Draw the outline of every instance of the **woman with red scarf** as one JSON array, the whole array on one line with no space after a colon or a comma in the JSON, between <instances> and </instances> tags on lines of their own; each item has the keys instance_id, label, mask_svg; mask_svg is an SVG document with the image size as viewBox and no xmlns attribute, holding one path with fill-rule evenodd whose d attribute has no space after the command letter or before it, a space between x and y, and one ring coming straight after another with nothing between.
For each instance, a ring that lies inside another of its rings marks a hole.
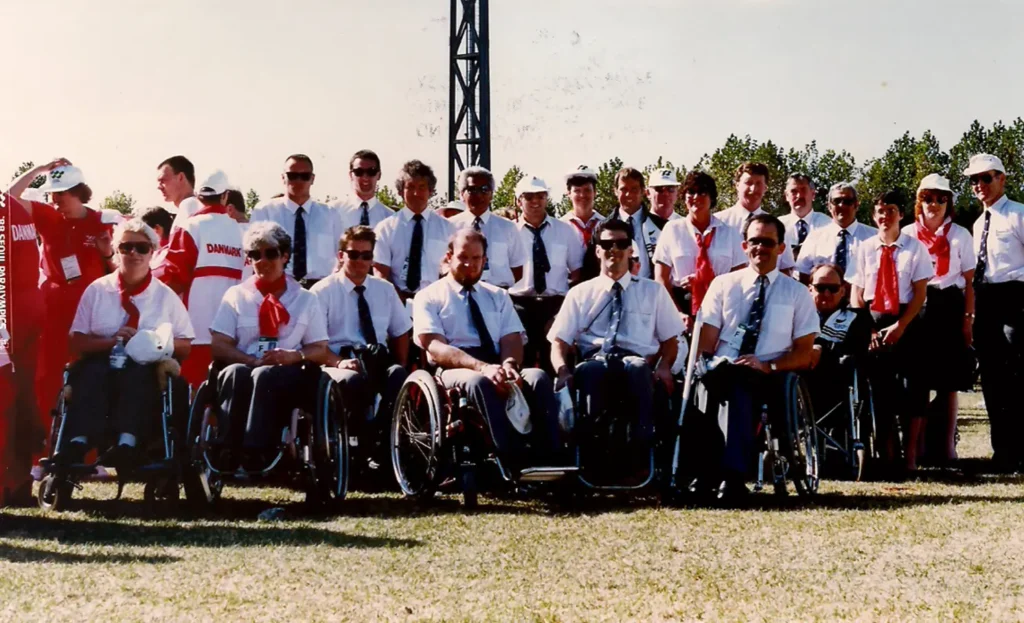
<instances>
[{"instance_id":1,"label":"woman with red scarf","mask_svg":"<svg viewBox=\"0 0 1024 623\"><path fill-rule=\"evenodd\" d=\"M133 464L137 453L136 446L145 441L156 414L160 412L160 387L155 363L139 364L127 356L119 362L112 352L117 345L128 345L137 334L170 324L173 337L173 354L179 361L187 357L194 334L187 312L179 297L167 286L151 277L150 266L152 256L159 243L156 233L140 219L132 219L119 226L114 235L113 244L117 251L118 265L116 272L96 280L85 289L71 325L70 349L79 359L72 367L70 377L72 392L63 438L68 442L55 453L54 460L59 464L80 463L90 447L105 446L110 426L117 437L113 446L99 461L107 466Z\"/></svg>"},{"instance_id":2,"label":"woman with red scarf","mask_svg":"<svg viewBox=\"0 0 1024 623\"><path fill-rule=\"evenodd\" d=\"M920 240L927 248L935 269L935 276L928 282L926 306L919 320L920 335L931 337L919 341L919 364L928 390L936 390L936 398L932 401L927 436L930 446L925 449L932 460L942 464L957 459L955 443L958 407L957 392L965 382L970 381L968 349L973 343L974 299L973 278L977 261L971 234L966 228L952 222L954 197L948 180L937 174L930 174L921 180L917 192L914 223L903 228L903 232Z\"/></svg>"},{"instance_id":3,"label":"woman with red scarf","mask_svg":"<svg viewBox=\"0 0 1024 623\"><path fill-rule=\"evenodd\" d=\"M243 238L243 249L253 265L255 276L227 290L211 326L213 361L223 367L217 378L217 393L222 413L228 414L228 421L220 423L222 439L233 450L225 460L234 464L217 466L221 471L234 469L243 457L243 467L250 471L261 471L269 466L267 455L276 455L275 446L294 406L311 409L316 387L307 387L301 365L305 360L319 360L329 344L326 324L316 297L284 272L291 255L291 238L281 226L267 221L253 224Z\"/></svg>"},{"instance_id":4,"label":"woman with red scarf","mask_svg":"<svg viewBox=\"0 0 1024 623\"><path fill-rule=\"evenodd\" d=\"M903 214L902 197L894 190L876 196L872 216L879 229L878 235L866 240L858 247L854 260L848 267L847 280L854 286L850 304L856 308L869 308L875 329L870 346L869 374L872 384L877 426L876 436L883 459L892 464L897 456L895 417L902 417L904 432L905 467L912 473L917 467L917 450L923 427L927 404L927 393L918 370L919 342L914 336L920 334L916 320L925 303L927 283L935 275L927 249L917 238L901 232L899 224ZM907 333L912 324L914 332L908 337Z\"/></svg>"}]
</instances>

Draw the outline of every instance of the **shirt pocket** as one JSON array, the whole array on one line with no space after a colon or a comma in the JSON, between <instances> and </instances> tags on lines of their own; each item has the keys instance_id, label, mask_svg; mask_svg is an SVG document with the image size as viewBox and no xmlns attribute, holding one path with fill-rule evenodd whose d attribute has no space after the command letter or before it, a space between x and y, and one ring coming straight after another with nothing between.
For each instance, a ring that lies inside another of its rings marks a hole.
<instances>
[{"instance_id":1,"label":"shirt pocket","mask_svg":"<svg viewBox=\"0 0 1024 623\"><path fill-rule=\"evenodd\" d=\"M314 247L315 257L329 258L335 256L335 242L333 238L330 234L316 234L314 237Z\"/></svg>"},{"instance_id":2,"label":"shirt pocket","mask_svg":"<svg viewBox=\"0 0 1024 623\"><path fill-rule=\"evenodd\" d=\"M441 263L447 252L447 241L429 240L426 245L425 254L425 261L422 267L423 271L422 276L431 282L437 279L438 275L434 271L438 271Z\"/></svg>"},{"instance_id":3,"label":"shirt pocket","mask_svg":"<svg viewBox=\"0 0 1024 623\"><path fill-rule=\"evenodd\" d=\"M387 332L390 322L390 315L373 315L371 314L374 330L376 334L376 338L379 342L382 341L381 336L387 337Z\"/></svg>"},{"instance_id":4,"label":"shirt pocket","mask_svg":"<svg viewBox=\"0 0 1024 623\"><path fill-rule=\"evenodd\" d=\"M508 247L507 243L499 242L494 243L488 242L487 251L487 255L488 263L492 269L498 267L504 267L508 266Z\"/></svg>"},{"instance_id":5,"label":"shirt pocket","mask_svg":"<svg viewBox=\"0 0 1024 623\"><path fill-rule=\"evenodd\" d=\"M549 263L552 268L552 273L556 267L565 267L568 271L567 260L568 249L566 245L556 244L549 244L546 249L548 255ZM529 248L531 249L528 255L531 259L532 258L532 242Z\"/></svg>"},{"instance_id":6,"label":"shirt pocket","mask_svg":"<svg viewBox=\"0 0 1024 623\"><path fill-rule=\"evenodd\" d=\"M620 334L623 334L623 329L628 327L628 332L632 340L641 344L649 342L654 332L654 316L653 312L647 311L638 311L632 313L634 320L630 322L628 313L623 319L625 325L620 328Z\"/></svg>"},{"instance_id":7,"label":"shirt pocket","mask_svg":"<svg viewBox=\"0 0 1024 623\"><path fill-rule=\"evenodd\" d=\"M771 338L780 340L779 349L783 349L789 346L789 339L792 335L794 319L795 309L794 305L786 303L770 305L763 320L761 329L762 333L766 332L773 337Z\"/></svg>"},{"instance_id":8,"label":"shirt pocket","mask_svg":"<svg viewBox=\"0 0 1024 623\"><path fill-rule=\"evenodd\" d=\"M496 312L483 311L482 313L486 327L496 347L501 338L501 333L500 314Z\"/></svg>"}]
</instances>

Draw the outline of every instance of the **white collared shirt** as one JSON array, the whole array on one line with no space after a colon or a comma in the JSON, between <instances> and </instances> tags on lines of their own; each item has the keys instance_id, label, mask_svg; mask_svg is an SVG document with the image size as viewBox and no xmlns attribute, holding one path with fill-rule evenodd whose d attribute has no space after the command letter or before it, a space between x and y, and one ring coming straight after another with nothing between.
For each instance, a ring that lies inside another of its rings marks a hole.
<instances>
[{"instance_id":1,"label":"white collared shirt","mask_svg":"<svg viewBox=\"0 0 1024 623\"><path fill-rule=\"evenodd\" d=\"M963 272L976 269L977 260L974 249L973 238L965 228L953 222L946 237L950 247L949 269L947 273L941 276L937 274L930 280L928 285L943 289L954 286L963 290L967 284ZM916 222L902 228L902 233L914 238L917 237ZM937 265L937 260L936 256L931 256L933 268ZM945 222L935 234L941 236L942 230L945 226Z\"/></svg>"},{"instance_id":2,"label":"white collared shirt","mask_svg":"<svg viewBox=\"0 0 1024 623\"><path fill-rule=\"evenodd\" d=\"M790 351L797 339L819 332L819 318L811 295L807 287L776 269L767 275L769 284L766 290L765 307L754 355L763 362L769 362ZM739 356L739 344L736 338L739 327L747 322L758 291L757 279L760 275L749 266L741 270L718 276L713 280L700 309L700 318L706 324L720 329L719 340L715 355L733 357Z\"/></svg>"},{"instance_id":3,"label":"white collared shirt","mask_svg":"<svg viewBox=\"0 0 1024 623\"><path fill-rule=\"evenodd\" d=\"M633 225L634 257L638 260L640 268L638 274L642 276L653 275L653 270L651 266L651 259L648 255L643 225L644 221L643 206L639 207L632 215L628 214L620 205L616 211L616 217L623 222L628 224L632 217Z\"/></svg>"},{"instance_id":4,"label":"white collared shirt","mask_svg":"<svg viewBox=\"0 0 1024 623\"><path fill-rule=\"evenodd\" d=\"M991 212L989 231L987 242L987 261L984 279L985 283L999 283L1011 281L1024 281L1024 204L1011 201L1004 195L990 207L985 209ZM984 230L985 213L983 211L973 225L975 254L980 254L981 237Z\"/></svg>"},{"instance_id":5,"label":"white collared shirt","mask_svg":"<svg viewBox=\"0 0 1024 623\"><path fill-rule=\"evenodd\" d=\"M797 271L802 274L809 274L814 267L823 263L835 263L835 254L839 241L839 231L842 229L834 220L809 235L801 249L799 259L796 266ZM855 221L845 229L848 233L847 240L847 261L846 272L851 271L858 247L865 241L877 237L879 231L875 228Z\"/></svg>"},{"instance_id":6,"label":"white collared shirt","mask_svg":"<svg viewBox=\"0 0 1024 623\"><path fill-rule=\"evenodd\" d=\"M203 206L195 196L185 198L178 206L164 208L175 216L172 224L172 230L176 227L181 227L186 220L203 208ZM168 238L171 232L167 232Z\"/></svg>"},{"instance_id":7,"label":"white collared shirt","mask_svg":"<svg viewBox=\"0 0 1024 623\"><path fill-rule=\"evenodd\" d=\"M256 287L256 276L227 290L211 326L211 331L225 335L235 340L238 349L250 355L257 354L260 336L259 319L259 309L265 298ZM287 350L296 350L311 343L326 342L328 338L324 316L320 311L317 297L290 277L286 277L286 292L279 298L291 317L286 325L279 328L276 348Z\"/></svg>"},{"instance_id":8,"label":"white collared shirt","mask_svg":"<svg viewBox=\"0 0 1024 623\"><path fill-rule=\"evenodd\" d=\"M408 273L408 258L415 224L412 211L404 207L395 214L382 221L375 229L377 240L374 251L374 262L390 269L390 280L399 290L410 291L406 281ZM430 209L426 209L422 212L423 244L421 259L421 281L417 292L439 279L442 262L446 255L449 240L455 230L451 222Z\"/></svg>"},{"instance_id":9,"label":"white collared shirt","mask_svg":"<svg viewBox=\"0 0 1024 623\"><path fill-rule=\"evenodd\" d=\"M684 278L695 273L699 249L696 240L698 231L687 217L669 223L665 226L654 255L654 261L671 268L671 280L674 285L679 285ZM732 228L728 227L716 216L712 215L708 226L702 235L714 232L708 252L715 275L723 274L735 267L746 264L748 260L742 248L741 241Z\"/></svg>"},{"instance_id":10,"label":"white collared shirt","mask_svg":"<svg viewBox=\"0 0 1024 623\"><path fill-rule=\"evenodd\" d=\"M565 295L569 288L569 273L582 268L584 249L579 243L579 234L573 226L547 216L541 225L540 237L543 242L550 267L546 274L546 291L538 293L535 289L533 270L533 255L534 235L523 217L517 223L522 244L525 250L526 261L523 267L523 277L510 290L511 294Z\"/></svg>"},{"instance_id":11,"label":"white collared shirt","mask_svg":"<svg viewBox=\"0 0 1024 623\"><path fill-rule=\"evenodd\" d=\"M618 282L622 285L623 313L615 342L618 347L644 357L656 354L662 342L675 338L683 332L683 322L667 290L655 281L633 276L627 272ZM570 345L576 344L582 353L587 354L603 346L610 326L614 279L601 274L570 289L547 335L552 344L556 338Z\"/></svg>"},{"instance_id":12,"label":"white collared shirt","mask_svg":"<svg viewBox=\"0 0 1024 623\"><path fill-rule=\"evenodd\" d=\"M804 242L808 241L812 233L828 225L832 220L830 215L812 210L802 218L792 211L780 217L786 229L785 236L785 243L791 247L799 245L798 236L797 222L802 221L807 225L808 231L808 235Z\"/></svg>"},{"instance_id":13,"label":"white collared shirt","mask_svg":"<svg viewBox=\"0 0 1024 623\"><path fill-rule=\"evenodd\" d=\"M913 299L913 284L923 280L929 280L935 275L931 259L926 247L914 237L902 232L893 245L897 248L894 253L897 269L899 297L900 304L907 304ZM847 280L853 285L863 288L864 301L874 300L883 247L887 245L882 240L879 234L859 245L855 259L847 271Z\"/></svg>"},{"instance_id":14,"label":"white collared shirt","mask_svg":"<svg viewBox=\"0 0 1024 623\"><path fill-rule=\"evenodd\" d=\"M355 195L351 195L332 204L331 208L339 211L342 223L342 234L352 227L360 225L363 200ZM390 216L394 215L395 211L381 203L377 198L373 197L367 202L367 209L369 220L369 227L374 228L381 222Z\"/></svg>"},{"instance_id":15,"label":"white collared shirt","mask_svg":"<svg viewBox=\"0 0 1024 623\"><path fill-rule=\"evenodd\" d=\"M354 290L355 284L340 270L315 284L310 290L318 299L320 309L325 319L330 348L336 355L342 347L367 345L361 331L358 309L358 293ZM377 344L386 344L388 337L397 337L406 333L412 328L412 322L393 285L387 281L368 274L362 285L366 287L363 293L369 307Z\"/></svg>"},{"instance_id":16,"label":"white collared shirt","mask_svg":"<svg viewBox=\"0 0 1024 623\"><path fill-rule=\"evenodd\" d=\"M515 280L511 269L522 267L527 259L517 226L514 222L488 211L481 214L481 231L487 240L487 258L483 275L481 281L506 288L514 284ZM477 217L471 211L467 210L450 218L456 229L473 228Z\"/></svg>"},{"instance_id":17,"label":"white collared shirt","mask_svg":"<svg viewBox=\"0 0 1024 623\"><path fill-rule=\"evenodd\" d=\"M751 212L747 210L742 205L738 204L718 212L713 215L734 231L742 243L744 240L743 229L749 217L768 213L760 207ZM794 267L796 263L792 251L787 241L786 247L778 259L778 268L781 270L788 270Z\"/></svg>"},{"instance_id":18,"label":"white collared shirt","mask_svg":"<svg viewBox=\"0 0 1024 623\"><path fill-rule=\"evenodd\" d=\"M414 299L413 308L414 335L437 334L443 336L449 345L462 349L480 347L480 337L472 320L467 296L463 291L464 287L449 274L418 293ZM500 341L502 337L515 333L522 333L524 329L508 292L496 286L479 281L474 286L473 297L479 307L496 352L500 352Z\"/></svg>"},{"instance_id":19,"label":"white collared shirt","mask_svg":"<svg viewBox=\"0 0 1024 623\"><path fill-rule=\"evenodd\" d=\"M304 278L311 279L321 279L333 273L336 263L338 243L343 232L341 225L340 212L310 199L302 205L306 239L306 262L307 272ZM285 196L265 203L253 210L250 222L272 221L284 228L292 240L292 256L286 269L288 276L294 276L296 242L295 237L295 226L297 211L300 206Z\"/></svg>"},{"instance_id":20,"label":"white collared shirt","mask_svg":"<svg viewBox=\"0 0 1024 623\"><path fill-rule=\"evenodd\" d=\"M118 283L118 272L99 278L88 285L81 297L70 330L70 334L79 333L104 337L111 337L126 324L129 315L122 306ZM171 323L174 338L195 339L195 333L187 310L178 295L168 286L154 277L149 285L139 294L130 298L139 311L138 330L154 330L163 323Z\"/></svg>"}]
</instances>

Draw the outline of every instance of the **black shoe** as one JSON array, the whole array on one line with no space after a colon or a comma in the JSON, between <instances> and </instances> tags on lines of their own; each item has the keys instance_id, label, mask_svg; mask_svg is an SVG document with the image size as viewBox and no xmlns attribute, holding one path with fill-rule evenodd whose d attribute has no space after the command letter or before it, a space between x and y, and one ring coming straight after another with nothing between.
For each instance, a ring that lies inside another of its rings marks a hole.
<instances>
[{"instance_id":1,"label":"black shoe","mask_svg":"<svg viewBox=\"0 0 1024 623\"><path fill-rule=\"evenodd\" d=\"M139 466L141 462L141 455L136 447L125 444L120 444L107 450L97 462L105 467L112 467L121 471L129 471Z\"/></svg>"},{"instance_id":2,"label":"black shoe","mask_svg":"<svg viewBox=\"0 0 1024 623\"><path fill-rule=\"evenodd\" d=\"M60 467L67 467L71 465L83 463L88 449L88 444L76 441L72 441L53 454L53 464Z\"/></svg>"},{"instance_id":3,"label":"black shoe","mask_svg":"<svg viewBox=\"0 0 1024 623\"><path fill-rule=\"evenodd\" d=\"M729 503L733 504L743 502L749 497L750 492L743 481L732 479L728 479L721 482L716 493L716 499L723 503Z\"/></svg>"}]
</instances>

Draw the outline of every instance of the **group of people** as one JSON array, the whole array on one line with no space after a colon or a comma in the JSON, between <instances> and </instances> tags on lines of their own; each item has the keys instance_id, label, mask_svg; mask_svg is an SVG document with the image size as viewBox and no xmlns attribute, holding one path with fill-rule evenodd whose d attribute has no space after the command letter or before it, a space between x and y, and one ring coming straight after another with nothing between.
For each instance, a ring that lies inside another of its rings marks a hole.
<instances>
[{"instance_id":1,"label":"group of people","mask_svg":"<svg viewBox=\"0 0 1024 623\"><path fill-rule=\"evenodd\" d=\"M973 347L977 352L997 467L1015 472L1024 458L1011 391L1024 378L1024 206L1005 197L1006 171L997 156L977 154L964 172L984 210L971 232L953 222L953 191L940 173L921 179L912 208L894 191L872 198L874 228L855 219L860 200L852 184L838 183L827 190L828 214L814 211L815 183L801 172L788 176L785 196L791 212L777 219L760 206L770 180L767 166L749 161L735 171L736 204L717 212L717 181L703 171L691 171L681 183L670 168L645 174L626 166L614 178L618 208L606 217L594 212L598 175L583 165L564 177L572 210L559 219L547 213L550 190L542 179L527 176L516 186L516 219L502 217L491 206L496 181L489 170L471 166L458 175L459 200L437 210L428 208L438 180L430 167L417 159L403 164L394 185L404 206L394 212L376 198L382 163L373 151L361 150L349 162L351 196L331 206L311 199L315 171L310 157L296 153L283 161L283 193L246 214L244 199L220 170L197 184L193 165L178 155L157 166L157 184L168 204L117 224L87 206L92 194L80 169L63 159L29 170L11 184L0 213L0 257L7 280L0 350L0 412L4 417L4 498L15 505L31 499L30 466L38 454L67 362L74 361L67 441L56 459L77 462L97 446L108 463L131 461L147 428L134 414L157 394L151 362L114 360L141 333L165 336L167 356L182 362L181 375L195 390L213 370L230 462L258 470L300 383L300 367L317 364L341 386L346 411L366 435L385 436L395 399L411 365L438 366L442 383L460 388L488 421L495 447L512 462L555 465L570 461L555 393L569 384L593 413L625 392L637 417L635 441L646 445L671 418L665 397L677 390L688 344L711 362L730 416L706 442L718 448L723 477L709 486L740 491L750 468L754 413L780 372L796 371L813 376L825 387L841 353L863 358L874 384L881 454L891 464L916 470L928 423L928 452L937 462L955 458L956 393L971 376ZM526 397L533 426L524 434L509 421L504 407L514 385ZM33 199L29 184L40 175L48 177Z\"/></svg>"}]
</instances>

